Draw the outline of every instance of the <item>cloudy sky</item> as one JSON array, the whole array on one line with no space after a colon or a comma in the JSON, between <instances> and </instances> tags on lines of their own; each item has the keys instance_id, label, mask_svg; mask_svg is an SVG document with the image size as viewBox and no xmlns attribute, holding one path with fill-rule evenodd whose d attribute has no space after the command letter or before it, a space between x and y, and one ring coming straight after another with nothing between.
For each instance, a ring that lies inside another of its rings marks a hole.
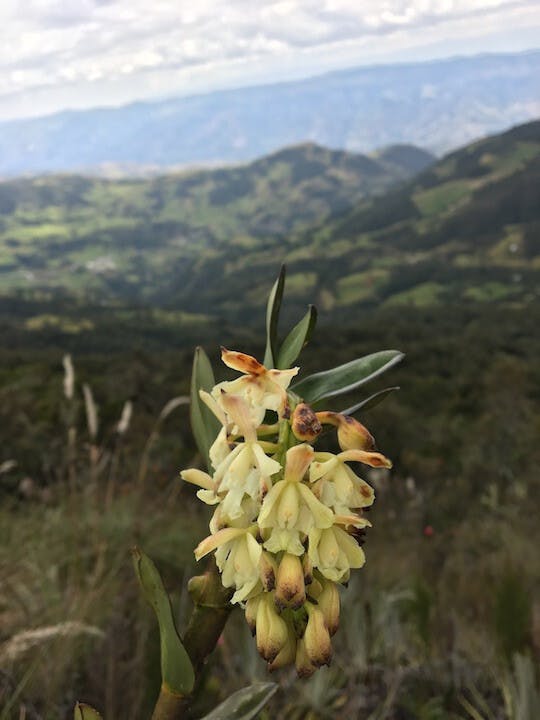
<instances>
[{"instance_id":1,"label":"cloudy sky","mask_svg":"<svg viewBox=\"0 0 540 720\"><path fill-rule=\"evenodd\" d=\"M540 0L305 0L0 0L0 120L53 112L61 109L120 104L138 99L205 92L213 89L302 77L341 67L421 59L479 52L522 50L540 45Z\"/></svg>"}]
</instances>

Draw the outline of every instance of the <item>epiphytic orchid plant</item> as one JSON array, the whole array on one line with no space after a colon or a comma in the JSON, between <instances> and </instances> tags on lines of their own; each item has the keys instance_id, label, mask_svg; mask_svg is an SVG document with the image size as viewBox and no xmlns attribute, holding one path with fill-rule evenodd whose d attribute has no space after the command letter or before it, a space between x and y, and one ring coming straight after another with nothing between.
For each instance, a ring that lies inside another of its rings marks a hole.
<instances>
[{"instance_id":1,"label":"epiphytic orchid plant","mask_svg":"<svg viewBox=\"0 0 540 720\"><path fill-rule=\"evenodd\" d=\"M307 677L332 660L331 636L338 630L340 607L339 586L348 582L351 570L361 568L366 561L362 546L369 523L362 511L374 503L374 490L348 463L390 468L392 462L376 450L373 436L353 415L378 403L396 388L386 388L339 413L322 407L336 396L356 390L400 361L403 355L395 350L378 352L329 370L297 380L301 368L293 366L315 327L316 312L313 306L278 347L277 328L286 275L283 268L270 294L267 310L267 344L263 364L250 355L222 348L222 362L240 374L235 380L216 383L210 363L202 348L196 351L192 376L191 417L194 436L208 470L192 469L182 471L182 479L199 487L197 497L214 509L209 525L210 533L195 549L196 560L212 555L215 559L205 574L191 579L189 587L195 607L182 641L176 631L169 602L154 565L139 550L134 551L136 570L147 598L156 611L161 631L163 684L153 717L162 720L185 718L201 667L215 645L233 606L240 606L256 639L257 649L272 671L293 664L300 677ZM275 683L261 683L236 693L207 718L253 718L276 689ZM338 454L318 451L316 442L326 425L336 429Z\"/></svg>"}]
</instances>

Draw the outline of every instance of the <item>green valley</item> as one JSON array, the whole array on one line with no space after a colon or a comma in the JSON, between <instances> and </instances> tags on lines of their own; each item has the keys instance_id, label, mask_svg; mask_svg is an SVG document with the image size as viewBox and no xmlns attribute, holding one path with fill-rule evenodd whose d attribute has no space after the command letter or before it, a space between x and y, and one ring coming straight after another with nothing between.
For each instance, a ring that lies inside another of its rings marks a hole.
<instances>
[{"instance_id":1,"label":"green valley","mask_svg":"<svg viewBox=\"0 0 540 720\"><path fill-rule=\"evenodd\" d=\"M140 180L109 180L64 176L24 179L0 184L0 268L3 314L9 327L34 333L70 334L94 333L114 312L139 325L142 314L151 326L174 323L187 330L216 321L246 321L263 302L258 283L269 283L281 261L288 263L292 313L314 296L330 322L355 307L434 306L452 302L475 303L497 300L513 307L524 307L537 300L540 275L539 234L540 212L540 122L534 122L470 145L425 168L430 156L416 149L397 147L370 158L306 145L288 149L248 165Z\"/></svg>"}]
</instances>

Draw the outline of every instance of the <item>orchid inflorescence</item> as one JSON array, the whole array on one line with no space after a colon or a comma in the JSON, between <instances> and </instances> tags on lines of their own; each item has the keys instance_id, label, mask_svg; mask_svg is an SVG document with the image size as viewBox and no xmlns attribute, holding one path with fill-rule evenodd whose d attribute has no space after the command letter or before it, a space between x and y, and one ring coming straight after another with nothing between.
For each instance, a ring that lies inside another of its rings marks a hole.
<instances>
[{"instance_id":1,"label":"orchid inflorescence","mask_svg":"<svg viewBox=\"0 0 540 720\"><path fill-rule=\"evenodd\" d=\"M349 463L359 463L373 467L391 468L391 461L375 450L374 439L366 428L351 415L314 409L299 395L288 387L300 368L270 369L248 354L222 349L223 363L242 374L235 380L220 382L207 390L199 389L199 397L219 422L219 429L209 448L210 473L194 468L180 473L185 481L199 486L197 497L215 509L210 522L210 534L195 549L196 560L214 552L223 585L233 591L231 602L242 606L260 652L272 670L294 663L300 676L309 676L319 667L330 662L332 654L331 637L338 628L340 609L339 585L347 584L351 570L364 566L363 537L370 524L362 512L374 502L374 489L354 472ZM325 425L335 427L341 453L320 452L313 448Z\"/></svg>"}]
</instances>

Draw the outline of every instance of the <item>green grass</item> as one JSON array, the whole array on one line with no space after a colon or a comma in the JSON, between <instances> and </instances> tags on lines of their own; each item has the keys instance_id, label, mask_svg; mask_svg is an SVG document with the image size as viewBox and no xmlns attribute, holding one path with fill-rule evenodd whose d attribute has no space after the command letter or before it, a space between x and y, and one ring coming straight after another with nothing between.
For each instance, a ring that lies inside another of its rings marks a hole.
<instances>
[{"instance_id":1,"label":"green grass","mask_svg":"<svg viewBox=\"0 0 540 720\"><path fill-rule=\"evenodd\" d=\"M512 146L511 152L501 155L497 155L486 153L481 159L481 164L488 166L492 172L503 174L510 174L528 162L537 157L540 153L540 148L537 143L523 142L519 142Z\"/></svg>"},{"instance_id":2,"label":"green grass","mask_svg":"<svg viewBox=\"0 0 540 720\"><path fill-rule=\"evenodd\" d=\"M460 180L452 180L437 186L431 189L415 193L413 199L422 214L426 217L431 217L440 215L446 213L450 210L458 203L471 194L471 186L468 181Z\"/></svg>"},{"instance_id":3,"label":"green grass","mask_svg":"<svg viewBox=\"0 0 540 720\"><path fill-rule=\"evenodd\" d=\"M425 307L436 304L439 300L440 293L444 288L440 283L432 282L425 282L414 287L409 290L403 291L395 294L385 301L384 306L391 306L406 305L416 307Z\"/></svg>"},{"instance_id":4,"label":"green grass","mask_svg":"<svg viewBox=\"0 0 540 720\"><path fill-rule=\"evenodd\" d=\"M94 327L94 322L80 318L73 320L64 316L50 315L39 315L27 319L25 323L25 328L30 331L36 331L49 330L54 328L66 333L71 334L86 331L91 331Z\"/></svg>"},{"instance_id":5,"label":"green grass","mask_svg":"<svg viewBox=\"0 0 540 720\"><path fill-rule=\"evenodd\" d=\"M287 294L304 296L305 293L314 292L318 277L316 273L298 273L287 276Z\"/></svg>"},{"instance_id":6,"label":"green grass","mask_svg":"<svg viewBox=\"0 0 540 720\"><path fill-rule=\"evenodd\" d=\"M464 295L467 299L479 302L489 302L505 300L515 294L516 290L513 291L512 287L502 283L492 282L488 282L474 287L468 288L464 293Z\"/></svg>"},{"instance_id":7,"label":"green grass","mask_svg":"<svg viewBox=\"0 0 540 720\"><path fill-rule=\"evenodd\" d=\"M356 273L343 277L337 284L337 298L340 305L346 306L360 301L375 300L377 296L377 291L385 282L388 279L389 271L381 268L363 272Z\"/></svg>"}]
</instances>

